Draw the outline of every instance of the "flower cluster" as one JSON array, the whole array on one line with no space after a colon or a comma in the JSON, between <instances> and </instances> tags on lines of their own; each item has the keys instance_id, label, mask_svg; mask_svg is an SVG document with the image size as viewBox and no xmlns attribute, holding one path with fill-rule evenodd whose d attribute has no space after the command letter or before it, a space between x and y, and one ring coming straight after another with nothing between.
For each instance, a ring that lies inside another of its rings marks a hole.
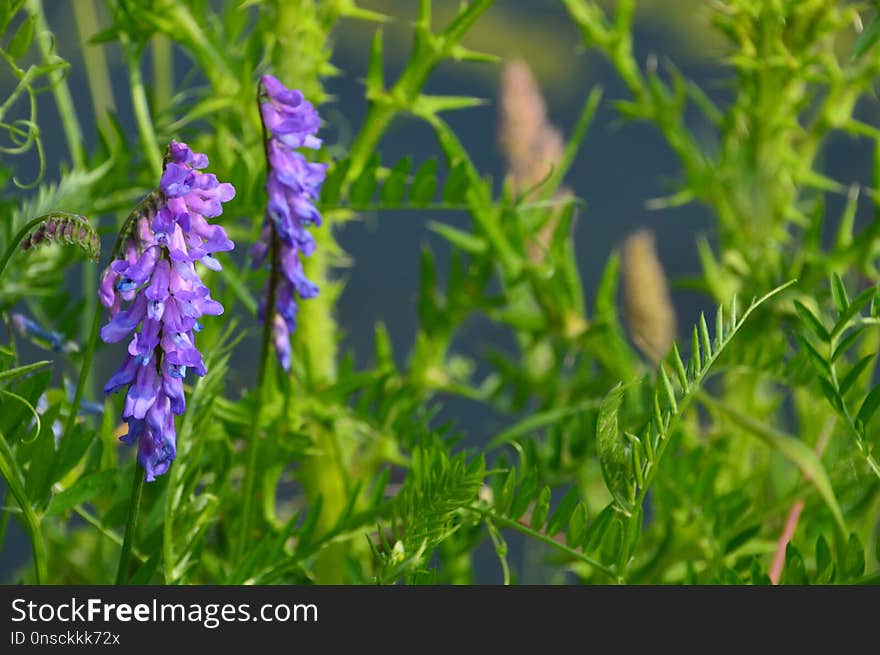
<instances>
[{"instance_id":1,"label":"flower cluster","mask_svg":"<svg viewBox=\"0 0 880 655\"><path fill-rule=\"evenodd\" d=\"M272 250L271 265L280 268L280 275L270 275L258 313L260 321L270 320L273 330L273 342L279 361L286 371L290 368L290 333L295 329L297 311L296 296L305 299L316 297L319 288L305 276L300 256L310 256L315 250L315 241L305 227L321 224L321 217L314 204L326 172L326 165L310 162L296 149L302 147L319 149L322 141L315 136L320 124L319 115L311 103L307 102L300 91L288 89L272 75L264 75L261 79L261 116L268 138L265 144L269 170L266 188L268 200L261 236L252 249L253 268L261 267ZM266 316L269 294L274 294L274 311L271 317Z\"/></svg>"},{"instance_id":2,"label":"flower cluster","mask_svg":"<svg viewBox=\"0 0 880 655\"><path fill-rule=\"evenodd\" d=\"M26 251L39 246L54 243L60 243L79 246L93 261L97 262L100 255L100 246L99 237L94 228L85 217L64 212L54 212L44 216L31 233L20 244L21 249Z\"/></svg>"},{"instance_id":3,"label":"flower cluster","mask_svg":"<svg viewBox=\"0 0 880 655\"><path fill-rule=\"evenodd\" d=\"M101 329L101 338L108 343L121 341L134 331L124 363L105 385L104 393L112 393L128 385L123 415L128 424L128 433L120 439L129 444L138 443L138 459L149 482L167 471L176 454L175 416L185 412L183 380L189 368L201 377L206 371L201 354L195 345L194 334L202 328L199 319L202 315L220 315L224 308L212 298L195 267L196 261L216 271L221 268L213 253L232 250L233 245L223 228L205 220L221 215L222 203L234 198L235 190L231 183L219 183L215 175L201 172L208 164L207 156L193 152L183 143L171 142L159 188L145 204L123 247L122 258L113 262L102 277L99 293L102 304L110 310L111 321Z\"/></svg>"}]
</instances>

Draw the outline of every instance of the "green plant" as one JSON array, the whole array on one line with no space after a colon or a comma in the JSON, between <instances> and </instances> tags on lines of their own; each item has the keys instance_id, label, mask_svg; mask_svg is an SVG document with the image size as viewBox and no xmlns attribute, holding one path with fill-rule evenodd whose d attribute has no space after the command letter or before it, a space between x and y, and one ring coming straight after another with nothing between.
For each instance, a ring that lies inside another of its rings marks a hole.
<instances>
[{"instance_id":1,"label":"green plant","mask_svg":"<svg viewBox=\"0 0 880 655\"><path fill-rule=\"evenodd\" d=\"M0 544L11 518L21 522L33 547L33 563L20 578L51 583L469 583L475 580L474 554L484 542L496 550L499 571L478 574L507 583L523 580L524 569L510 554L523 542L546 559L542 581L597 583L870 583L878 580L880 479L875 356L880 345L877 250L880 221L880 130L855 110L870 97L880 71L876 2L718 0L711 7L715 32L724 37L729 95L714 100L668 62L637 63L633 41L634 1L562 0L586 47L602 53L623 82L628 97L613 100L622 117L654 124L682 165L677 191L653 207L702 202L717 222L717 241L696 240L703 271L692 283L720 309L672 345L674 315L662 276L650 245L609 253L597 288L585 289L572 234L578 214L590 211L568 174L606 93L587 89L575 125L550 126L539 95L521 71L508 77L511 114L535 118L513 126L504 143L512 175L499 184L483 173L446 115L482 104L476 97L427 94L423 88L439 65L497 67L499 58L464 46L467 33L488 16L492 0L463 1L445 21L427 0L418 5L410 54L391 80L383 24L392 18L345 0L180 1L106 0L106 17L92 0L75 2L99 144L85 148L80 129L85 109L74 105L40 0L16 1L2 6L3 58L16 80L0 110L4 223L0 231L0 311L8 328L7 345L0 347L0 469L8 495L0 522ZM186 413L176 418L177 456L167 473L145 486L131 450L118 444L123 400L93 388L105 348L97 339L104 311L95 301L99 270L77 254L96 255L96 229L117 243L108 261L115 260L138 218L156 211L165 144L184 138L237 193L217 220L242 252L257 240L266 206L266 136L255 99L259 77L268 71L325 110L334 102L323 85L333 74L334 28L343 21L363 21L374 34L364 71L366 115L349 142L326 143L315 158L329 167L316 205L325 219L304 267L321 292L300 305L289 372L269 356L270 325L249 328L267 274L238 257L222 270L199 269L226 313L198 333L207 374L185 381ZM426 226L449 243L448 263L425 247L420 258L417 331L411 344L396 343L378 323L369 367L340 352L337 317L347 259L336 238L352 219L376 210L382 231L394 211L432 218ZM822 149L836 132L873 143L871 188L850 187L822 167ZM391 127L401 119L419 121L436 137L436 157L386 161L382 151ZM36 109L40 91L51 91L68 149L70 166L45 161ZM505 426L491 435L437 416L451 396L493 410ZM459 348L471 320L485 320L511 339L476 362ZM131 116L119 116L102 51L112 44L123 52ZM14 176L16 157L32 149L38 163L36 178L25 186ZM85 230L37 249L50 219ZM82 299L58 289L74 267L82 267ZM16 342L50 348L45 361L25 362ZM264 345L255 379L243 354L257 342ZM843 215L828 216L827 195L846 194ZM172 54L185 58L191 74L176 80ZM641 290L651 295L621 304L617 292L621 276L629 300ZM16 309L35 317L20 330L12 317ZM859 230L858 209L873 213Z\"/></svg>"}]
</instances>

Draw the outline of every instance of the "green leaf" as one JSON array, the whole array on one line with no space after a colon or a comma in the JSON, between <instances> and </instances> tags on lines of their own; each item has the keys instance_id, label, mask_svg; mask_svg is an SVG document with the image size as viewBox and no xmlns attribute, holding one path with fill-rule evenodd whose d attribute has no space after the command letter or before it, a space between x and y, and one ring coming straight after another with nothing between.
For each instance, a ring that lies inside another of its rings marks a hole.
<instances>
[{"instance_id":1,"label":"green leaf","mask_svg":"<svg viewBox=\"0 0 880 655\"><path fill-rule=\"evenodd\" d=\"M845 191L845 187L837 181L814 170L808 170L804 174L800 179L801 183L818 190L834 193L841 193Z\"/></svg>"},{"instance_id":2,"label":"green leaf","mask_svg":"<svg viewBox=\"0 0 880 655\"><path fill-rule=\"evenodd\" d=\"M834 518L837 526L843 534L847 532L844 518L826 470L816 453L800 439L790 436L762 423L750 416L742 413L719 402L707 395L703 395L700 402L730 419L749 433L757 437L797 466L805 477L814 485Z\"/></svg>"},{"instance_id":3,"label":"green leaf","mask_svg":"<svg viewBox=\"0 0 880 655\"><path fill-rule=\"evenodd\" d=\"M23 56L29 48L33 39L35 28L35 23L36 17L32 14L21 24L7 46L7 52L12 59L16 60Z\"/></svg>"},{"instance_id":4,"label":"green leaf","mask_svg":"<svg viewBox=\"0 0 880 655\"><path fill-rule=\"evenodd\" d=\"M427 247L423 247L420 252L420 280L418 302L418 309L419 317L424 325L434 325L437 318L438 306L438 299L435 291L436 277L436 270L435 261L432 253Z\"/></svg>"},{"instance_id":5,"label":"green leaf","mask_svg":"<svg viewBox=\"0 0 880 655\"><path fill-rule=\"evenodd\" d=\"M45 553L40 526L40 521L28 500L24 485L24 476L4 434L0 431L0 474L6 483L8 491L16 500L21 510L21 517L33 544L35 557L35 569L38 578L42 577L42 571L45 566ZM42 557L36 557L39 552Z\"/></svg>"},{"instance_id":6,"label":"green leaf","mask_svg":"<svg viewBox=\"0 0 880 655\"><path fill-rule=\"evenodd\" d=\"M482 238L444 223L432 221L428 225L430 229L443 237L453 245L465 252L475 255L485 254L489 248L488 243Z\"/></svg>"},{"instance_id":7,"label":"green leaf","mask_svg":"<svg viewBox=\"0 0 880 655\"><path fill-rule=\"evenodd\" d=\"M18 378L51 365L54 363L48 360L43 360L30 364L21 366L1 372L0 373L0 382L11 380Z\"/></svg>"},{"instance_id":8,"label":"green leaf","mask_svg":"<svg viewBox=\"0 0 880 655\"><path fill-rule=\"evenodd\" d=\"M119 38L120 32L119 28L114 26L100 31L96 33L87 40L90 45L99 45L117 40Z\"/></svg>"},{"instance_id":9,"label":"green leaf","mask_svg":"<svg viewBox=\"0 0 880 655\"><path fill-rule=\"evenodd\" d=\"M701 311L699 322L699 330L702 354L702 367L708 366L712 356L712 347L707 324L704 313Z\"/></svg>"},{"instance_id":10,"label":"green leaf","mask_svg":"<svg viewBox=\"0 0 880 655\"><path fill-rule=\"evenodd\" d=\"M525 512L535 496L537 489L537 480L538 476L536 467L529 467L519 484L514 496L508 515L514 519L519 519Z\"/></svg>"},{"instance_id":11,"label":"green leaf","mask_svg":"<svg viewBox=\"0 0 880 655\"><path fill-rule=\"evenodd\" d=\"M820 376L818 379L819 384L824 396L835 410L840 414L844 414L844 405L841 396L828 379Z\"/></svg>"},{"instance_id":12,"label":"green leaf","mask_svg":"<svg viewBox=\"0 0 880 655\"><path fill-rule=\"evenodd\" d=\"M340 15L347 18L377 23L385 23L394 20L392 16L385 15L379 12L360 7L353 2L348 2L343 5L340 10Z\"/></svg>"},{"instance_id":13,"label":"green leaf","mask_svg":"<svg viewBox=\"0 0 880 655\"><path fill-rule=\"evenodd\" d=\"M723 554L728 554L733 552L748 542L759 533L761 529L761 524L749 526L741 530L725 542L723 550Z\"/></svg>"},{"instance_id":14,"label":"green leaf","mask_svg":"<svg viewBox=\"0 0 880 655\"><path fill-rule=\"evenodd\" d=\"M376 167L373 165L368 165L362 172L358 178L352 185L349 197L351 204L356 207L368 205L372 199L377 185L376 174Z\"/></svg>"},{"instance_id":15,"label":"green leaf","mask_svg":"<svg viewBox=\"0 0 880 655\"><path fill-rule=\"evenodd\" d=\"M596 291L595 312L597 320L605 320L616 319L617 313L617 299L620 263L620 252L614 251L609 257L605 265Z\"/></svg>"},{"instance_id":16,"label":"green leaf","mask_svg":"<svg viewBox=\"0 0 880 655\"><path fill-rule=\"evenodd\" d=\"M880 39L880 11L874 15L871 21L858 37L853 45L850 57L854 60L862 56L875 45Z\"/></svg>"},{"instance_id":17,"label":"green leaf","mask_svg":"<svg viewBox=\"0 0 880 655\"><path fill-rule=\"evenodd\" d=\"M758 557L754 557L750 569L751 585L759 585L768 586L772 584L771 580L764 570Z\"/></svg>"},{"instance_id":18,"label":"green leaf","mask_svg":"<svg viewBox=\"0 0 880 655\"><path fill-rule=\"evenodd\" d=\"M880 561L880 534L876 534L875 537L875 558L879 563Z\"/></svg>"},{"instance_id":19,"label":"green leaf","mask_svg":"<svg viewBox=\"0 0 880 655\"><path fill-rule=\"evenodd\" d=\"M437 170L437 163L436 159L432 158L425 161L420 167L415 175L410 191L409 198L412 203L417 206L422 206L427 204L433 199L437 184L436 174Z\"/></svg>"},{"instance_id":20,"label":"green leaf","mask_svg":"<svg viewBox=\"0 0 880 655\"><path fill-rule=\"evenodd\" d=\"M322 511L323 497L319 495L315 499L310 506L302 525L298 531L298 536L299 540L297 544L299 548L303 547L309 543L314 533L317 526L318 520ZM385 533L380 530L380 535Z\"/></svg>"},{"instance_id":21,"label":"green leaf","mask_svg":"<svg viewBox=\"0 0 880 655\"><path fill-rule=\"evenodd\" d=\"M377 507L381 504L385 497L385 493L388 483L390 480L390 468L387 467L382 469L373 483L373 488L371 492L371 497L369 507Z\"/></svg>"},{"instance_id":22,"label":"green leaf","mask_svg":"<svg viewBox=\"0 0 880 655\"><path fill-rule=\"evenodd\" d=\"M420 94L416 99L411 108L412 112L418 116L426 118L430 118L439 113L464 109L480 106L486 104L486 100L480 98L465 96L439 95L434 95Z\"/></svg>"},{"instance_id":23,"label":"green leaf","mask_svg":"<svg viewBox=\"0 0 880 655\"><path fill-rule=\"evenodd\" d=\"M495 499L495 509L500 514L506 514L513 497L516 486L516 467L511 467L506 476L502 485L500 493Z\"/></svg>"},{"instance_id":24,"label":"green leaf","mask_svg":"<svg viewBox=\"0 0 880 655\"><path fill-rule=\"evenodd\" d=\"M833 273L830 282L832 296L839 315L845 314L849 306L849 300L844 283L841 278L837 273Z\"/></svg>"},{"instance_id":25,"label":"green leaf","mask_svg":"<svg viewBox=\"0 0 880 655\"><path fill-rule=\"evenodd\" d=\"M453 166L450 170L442 192L442 197L443 201L449 204L463 204L465 201L465 195L469 184L468 169L466 162L460 162Z\"/></svg>"},{"instance_id":26,"label":"green leaf","mask_svg":"<svg viewBox=\"0 0 880 655\"><path fill-rule=\"evenodd\" d=\"M819 374L825 378L831 378L832 376L830 367L828 362L808 340L800 334L796 334L795 337L802 349L806 354L810 362Z\"/></svg>"},{"instance_id":27,"label":"green leaf","mask_svg":"<svg viewBox=\"0 0 880 655\"><path fill-rule=\"evenodd\" d=\"M844 331L852 319L861 312L861 310L869 304L873 298L876 292L876 287L871 287L864 290L852 301L844 312L840 316L831 334L832 337L835 337Z\"/></svg>"},{"instance_id":28,"label":"green leaf","mask_svg":"<svg viewBox=\"0 0 880 655\"><path fill-rule=\"evenodd\" d=\"M572 548L578 548L583 542L586 534L587 524L587 508L583 503L578 502L574 510L566 532L566 544Z\"/></svg>"},{"instance_id":29,"label":"green leaf","mask_svg":"<svg viewBox=\"0 0 880 655\"><path fill-rule=\"evenodd\" d=\"M455 44L450 50L451 57L457 61L464 61L478 63L485 63L496 64L500 63L504 60L497 55L479 52L471 50L459 44Z\"/></svg>"},{"instance_id":30,"label":"green leaf","mask_svg":"<svg viewBox=\"0 0 880 655\"><path fill-rule=\"evenodd\" d=\"M833 582L835 570L834 564L830 548L826 540L823 535L819 535L816 546L816 569L815 582L818 584L829 584Z\"/></svg>"},{"instance_id":31,"label":"green leaf","mask_svg":"<svg viewBox=\"0 0 880 655\"><path fill-rule=\"evenodd\" d=\"M678 407L673 386L665 370L665 367L661 364L658 368L658 376L660 379L671 412L674 414L678 414ZM705 360L708 364L708 355Z\"/></svg>"},{"instance_id":32,"label":"green leaf","mask_svg":"<svg viewBox=\"0 0 880 655\"><path fill-rule=\"evenodd\" d=\"M616 511L613 503L606 506L595 519L590 526L585 537L584 550L587 552L594 552L599 549L603 541L607 528L616 515Z\"/></svg>"},{"instance_id":33,"label":"green leaf","mask_svg":"<svg viewBox=\"0 0 880 655\"><path fill-rule=\"evenodd\" d=\"M538 494L532 514L530 525L533 530L540 530L548 516L551 497L551 491L549 487L545 485Z\"/></svg>"},{"instance_id":34,"label":"green leaf","mask_svg":"<svg viewBox=\"0 0 880 655\"><path fill-rule=\"evenodd\" d=\"M47 389L51 376L50 371L43 369L34 374L19 380L14 387L16 392L0 387L0 430L5 434L8 441L13 444L23 441L33 440L39 435L40 431L41 418L35 407L41 394Z\"/></svg>"},{"instance_id":35,"label":"green leaf","mask_svg":"<svg viewBox=\"0 0 880 655\"><path fill-rule=\"evenodd\" d=\"M157 551L145 562L139 567L128 583L130 585L149 585L155 573L162 556L161 551Z\"/></svg>"},{"instance_id":36,"label":"green leaf","mask_svg":"<svg viewBox=\"0 0 880 655\"><path fill-rule=\"evenodd\" d=\"M880 385L877 385L870 391L859 409L856 419L866 430L868 423L880 405Z\"/></svg>"},{"instance_id":37,"label":"green leaf","mask_svg":"<svg viewBox=\"0 0 880 655\"><path fill-rule=\"evenodd\" d=\"M404 157L393 166L381 189L380 196L382 203L390 207L396 207L400 204L405 194L407 179L411 166L411 157Z\"/></svg>"},{"instance_id":38,"label":"green leaf","mask_svg":"<svg viewBox=\"0 0 880 655\"><path fill-rule=\"evenodd\" d=\"M813 333L817 337L822 341L828 342L830 335L828 331L822 324L818 317L807 307L797 300L794 300L793 303L798 314L802 320Z\"/></svg>"},{"instance_id":39,"label":"green leaf","mask_svg":"<svg viewBox=\"0 0 880 655\"><path fill-rule=\"evenodd\" d=\"M844 397L861 374L865 371L869 364L873 361L875 354L871 354L866 356L857 362L844 378L840 381L839 388L839 395Z\"/></svg>"},{"instance_id":40,"label":"green leaf","mask_svg":"<svg viewBox=\"0 0 880 655\"><path fill-rule=\"evenodd\" d=\"M79 462L95 438L95 431L79 422L61 441L58 445L58 452L55 456L50 477L52 483L57 482L71 471Z\"/></svg>"},{"instance_id":41,"label":"green leaf","mask_svg":"<svg viewBox=\"0 0 880 655\"><path fill-rule=\"evenodd\" d=\"M562 499L547 523L546 534L550 536L554 536L562 531L568 523L573 512L579 501L578 493L576 487L572 486Z\"/></svg>"},{"instance_id":42,"label":"green leaf","mask_svg":"<svg viewBox=\"0 0 880 655\"><path fill-rule=\"evenodd\" d=\"M672 360L672 364L678 378L679 383L683 390L688 388L688 378L687 373L676 343L673 343Z\"/></svg>"},{"instance_id":43,"label":"green leaf","mask_svg":"<svg viewBox=\"0 0 880 655\"><path fill-rule=\"evenodd\" d=\"M619 505L627 511L631 510L635 491L632 481L631 460L628 443L624 439L619 429L618 414L624 398L624 389L619 383L605 396L599 409L597 421L597 449L603 476L607 487Z\"/></svg>"},{"instance_id":44,"label":"green leaf","mask_svg":"<svg viewBox=\"0 0 880 655\"><path fill-rule=\"evenodd\" d=\"M624 568L633 555L638 544L641 532L643 520L643 515L641 505L635 508L632 516L625 521L619 557L617 561L619 568Z\"/></svg>"},{"instance_id":45,"label":"green leaf","mask_svg":"<svg viewBox=\"0 0 880 655\"><path fill-rule=\"evenodd\" d=\"M35 441L23 445L18 454L26 453L29 460L26 478L26 488L29 496L35 507L41 507L48 496L51 483L50 473L55 455L55 439L52 427L60 412L60 405L52 405L43 415L40 432Z\"/></svg>"},{"instance_id":46,"label":"green leaf","mask_svg":"<svg viewBox=\"0 0 880 655\"><path fill-rule=\"evenodd\" d=\"M7 26L14 14L13 6L11 2L0 3L0 35L4 34Z\"/></svg>"},{"instance_id":47,"label":"green leaf","mask_svg":"<svg viewBox=\"0 0 880 655\"><path fill-rule=\"evenodd\" d=\"M835 347L832 355L831 362L835 362L839 357L850 349L858 339L867 326L862 324L850 331Z\"/></svg>"},{"instance_id":48,"label":"green leaf","mask_svg":"<svg viewBox=\"0 0 880 655\"><path fill-rule=\"evenodd\" d=\"M329 172L325 181L321 186L320 201L322 207L329 207L338 204L341 193L342 186L345 180L351 163L349 159L345 159L336 163Z\"/></svg>"},{"instance_id":49,"label":"green leaf","mask_svg":"<svg viewBox=\"0 0 880 655\"><path fill-rule=\"evenodd\" d=\"M610 520L605 531L600 548L600 559L604 562L613 563L625 554L622 546L624 535L624 529L621 517L615 512L614 516Z\"/></svg>"},{"instance_id":50,"label":"green leaf","mask_svg":"<svg viewBox=\"0 0 880 655\"><path fill-rule=\"evenodd\" d=\"M788 543L786 550L786 556L785 567L782 579L782 584L795 585L805 585L808 581L803 557L793 544Z\"/></svg>"},{"instance_id":51,"label":"green leaf","mask_svg":"<svg viewBox=\"0 0 880 655\"><path fill-rule=\"evenodd\" d=\"M549 198L556 192L579 152L581 144L601 102L603 92L601 87L595 86L590 92L582 108L577 121L569 137L561 158L556 164L548 180L542 187L542 198Z\"/></svg>"},{"instance_id":52,"label":"green leaf","mask_svg":"<svg viewBox=\"0 0 880 655\"><path fill-rule=\"evenodd\" d=\"M858 537L855 533L851 533L841 559L841 573L845 580L853 580L859 578L864 572L866 563L864 550Z\"/></svg>"},{"instance_id":53,"label":"green leaf","mask_svg":"<svg viewBox=\"0 0 880 655\"><path fill-rule=\"evenodd\" d=\"M70 487L52 497L46 511L48 515L60 514L110 489L116 481L117 472L112 469L85 475L79 479Z\"/></svg>"},{"instance_id":54,"label":"green leaf","mask_svg":"<svg viewBox=\"0 0 880 655\"><path fill-rule=\"evenodd\" d=\"M393 353L393 345L390 336L384 323L380 322L375 325L374 332L374 336L376 364L376 368L381 370L394 369L395 365Z\"/></svg>"}]
</instances>

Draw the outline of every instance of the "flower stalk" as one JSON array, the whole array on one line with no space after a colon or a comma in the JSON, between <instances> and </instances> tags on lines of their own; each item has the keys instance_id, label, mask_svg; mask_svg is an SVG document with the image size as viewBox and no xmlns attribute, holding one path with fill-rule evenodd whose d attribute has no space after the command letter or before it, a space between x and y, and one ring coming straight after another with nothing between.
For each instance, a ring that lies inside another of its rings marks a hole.
<instances>
[{"instance_id":1,"label":"flower stalk","mask_svg":"<svg viewBox=\"0 0 880 655\"><path fill-rule=\"evenodd\" d=\"M128 581L136 529L140 508L144 484L144 477L140 472L139 467L135 464L133 478L132 491L130 499L124 536L117 573L116 584L121 585Z\"/></svg>"}]
</instances>

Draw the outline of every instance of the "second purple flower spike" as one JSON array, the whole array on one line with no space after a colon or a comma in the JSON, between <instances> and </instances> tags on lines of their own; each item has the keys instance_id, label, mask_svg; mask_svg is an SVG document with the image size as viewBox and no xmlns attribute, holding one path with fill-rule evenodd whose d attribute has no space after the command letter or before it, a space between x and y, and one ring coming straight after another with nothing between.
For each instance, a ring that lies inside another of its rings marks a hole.
<instances>
[{"instance_id":1,"label":"second purple flower spike","mask_svg":"<svg viewBox=\"0 0 880 655\"><path fill-rule=\"evenodd\" d=\"M295 329L297 310L296 297L307 299L317 296L319 288L305 276L301 256L310 256L315 250L314 239L306 228L311 225L321 225L321 216L314 204L326 174L326 164L309 162L296 148L319 149L322 141L316 137L320 122L319 116L312 104L305 100L301 91L288 89L271 74L261 77L260 110L266 135L265 150L269 169L266 189L268 200L261 235L251 252L254 269L262 266L269 255L279 275L274 270L267 284L257 314L261 321L271 321L274 345L279 361L285 370L289 370L291 364L290 333ZM274 316L267 316L268 296L274 294Z\"/></svg>"}]
</instances>

